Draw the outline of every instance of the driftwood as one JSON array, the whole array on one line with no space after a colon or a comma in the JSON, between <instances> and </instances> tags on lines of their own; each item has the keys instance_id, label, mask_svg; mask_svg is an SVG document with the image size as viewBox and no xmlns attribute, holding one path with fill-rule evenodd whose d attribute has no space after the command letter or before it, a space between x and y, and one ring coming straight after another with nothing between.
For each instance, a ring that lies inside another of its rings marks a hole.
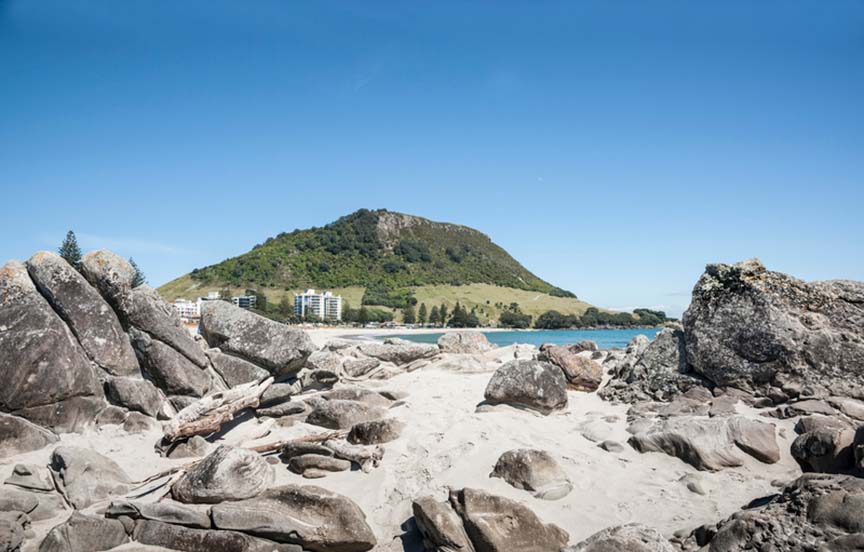
<instances>
[{"instance_id":1,"label":"driftwood","mask_svg":"<svg viewBox=\"0 0 864 552\"><path fill-rule=\"evenodd\" d=\"M364 473L368 473L373 468L378 466L383 457L384 451L383 447L377 446L370 447L350 444L345 441L331 439L323 442L322 445L330 449L334 452L334 456L357 463Z\"/></svg>"},{"instance_id":2,"label":"driftwood","mask_svg":"<svg viewBox=\"0 0 864 552\"><path fill-rule=\"evenodd\" d=\"M322 442L334 439L344 438L347 434L347 431L332 431L330 432L315 434L297 438L285 440L249 447L247 449L262 454L267 454L281 450L286 444L293 443L299 443Z\"/></svg>"},{"instance_id":3,"label":"driftwood","mask_svg":"<svg viewBox=\"0 0 864 552\"><path fill-rule=\"evenodd\" d=\"M244 409L258 406L262 393L273 383L273 378L269 377L260 383L253 382L241 385L225 391L221 391L207 396L186 407L164 425L164 441L170 443L179 439L199 435L203 435L218 432L223 424L232 420L236 413Z\"/></svg>"}]
</instances>

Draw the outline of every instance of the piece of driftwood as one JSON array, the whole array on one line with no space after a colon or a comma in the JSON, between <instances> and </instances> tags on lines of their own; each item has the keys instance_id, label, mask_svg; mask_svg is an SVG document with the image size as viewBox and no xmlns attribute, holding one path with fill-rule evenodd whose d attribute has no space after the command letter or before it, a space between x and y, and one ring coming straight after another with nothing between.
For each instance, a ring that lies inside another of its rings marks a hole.
<instances>
[{"instance_id":1,"label":"piece of driftwood","mask_svg":"<svg viewBox=\"0 0 864 552\"><path fill-rule=\"evenodd\" d=\"M321 444L334 452L334 456L357 463L360 467L362 471L367 473L379 464L383 457L384 449L380 445L372 446L354 445L342 440L329 439Z\"/></svg>"},{"instance_id":2,"label":"piece of driftwood","mask_svg":"<svg viewBox=\"0 0 864 552\"><path fill-rule=\"evenodd\" d=\"M184 438L196 435L204 435L217 432L224 423L231 421L236 413L246 408L253 408L258 406L262 393L274 382L272 376L259 383L252 382L209 395L184 408L173 418L164 424L164 441L168 443Z\"/></svg>"},{"instance_id":3,"label":"piece of driftwood","mask_svg":"<svg viewBox=\"0 0 864 552\"><path fill-rule=\"evenodd\" d=\"M287 443L322 442L330 440L343 438L347 435L347 431L333 431L323 433L308 435L307 436L258 445L245 448L261 454L266 454L278 451L282 449Z\"/></svg>"}]
</instances>

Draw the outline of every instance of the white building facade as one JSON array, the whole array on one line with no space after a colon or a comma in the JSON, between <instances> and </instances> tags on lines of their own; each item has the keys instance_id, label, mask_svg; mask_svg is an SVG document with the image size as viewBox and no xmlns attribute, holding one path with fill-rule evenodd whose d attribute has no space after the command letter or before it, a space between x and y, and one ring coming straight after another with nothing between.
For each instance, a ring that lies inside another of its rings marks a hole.
<instances>
[{"instance_id":1,"label":"white building facade","mask_svg":"<svg viewBox=\"0 0 864 552\"><path fill-rule=\"evenodd\" d=\"M200 318L200 300L197 302L193 302L186 299L179 298L171 303L176 312L177 312L181 319L188 320L196 320Z\"/></svg>"},{"instance_id":2,"label":"white building facade","mask_svg":"<svg viewBox=\"0 0 864 552\"><path fill-rule=\"evenodd\" d=\"M306 318L310 316L314 316L321 320L341 321L342 307L342 296L333 295L330 291L318 293L313 289L309 289L303 293L294 295L294 309L295 315L301 318Z\"/></svg>"}]
</instances>

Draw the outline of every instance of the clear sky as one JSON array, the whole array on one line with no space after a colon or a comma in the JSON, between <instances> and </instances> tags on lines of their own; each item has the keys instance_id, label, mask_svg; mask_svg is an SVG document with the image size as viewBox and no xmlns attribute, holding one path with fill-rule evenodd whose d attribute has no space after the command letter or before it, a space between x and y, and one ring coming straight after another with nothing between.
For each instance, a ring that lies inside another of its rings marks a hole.
<instances>
[{"instance_id":1,"label":"clear sky","mask_svg":"<svg viewBox=\"0 0 864 552\"><path fill-rule=\"evenodd\" d=\"M864 278L864 1L771 1L675 2L598 1L524 2L135 1L0 0L0 258L26 258L37 249L55 249L68 228L76 231L84 248L108 247L137 260L154 285L246 250L278 232L324 224L361 207L389 209L472 226L486 233L539 276L603 307L659 306L679 315L705 263L758 256L770 267L807 279Z\"/></svg>"}]
</instances>

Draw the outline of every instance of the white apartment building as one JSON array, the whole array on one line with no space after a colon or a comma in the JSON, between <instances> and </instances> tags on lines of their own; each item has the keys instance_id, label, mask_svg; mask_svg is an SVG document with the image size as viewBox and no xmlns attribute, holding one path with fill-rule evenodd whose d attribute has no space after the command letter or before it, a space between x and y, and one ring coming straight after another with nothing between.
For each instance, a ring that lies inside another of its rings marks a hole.
<instances>
[{"instance_id":1,"label":"white apartment building","mask_svg":"<svg viewBox=\"0 0 864 552\"><path fill-rule=\"evenodd\" d=\"M196 320L200 318L200 300L197 302L193 302L186 299L179 298L171 303L176 312L177 312L181 319L188 320Z\"/></svg>"},{"instance_id":2,"label":"white apartment building","mask_svg":"<svg viewBox=\"0 0 864 552\"><path fill-rule=\"evenodd\" d=\"M305 292L300 294L294 294L294 311L296 316L303 318L312 315L322 320L330 320L341 321L342 297L333 294L329 291L318 293L313 289L309 289Z\"/></svg>"}]
</instances>

